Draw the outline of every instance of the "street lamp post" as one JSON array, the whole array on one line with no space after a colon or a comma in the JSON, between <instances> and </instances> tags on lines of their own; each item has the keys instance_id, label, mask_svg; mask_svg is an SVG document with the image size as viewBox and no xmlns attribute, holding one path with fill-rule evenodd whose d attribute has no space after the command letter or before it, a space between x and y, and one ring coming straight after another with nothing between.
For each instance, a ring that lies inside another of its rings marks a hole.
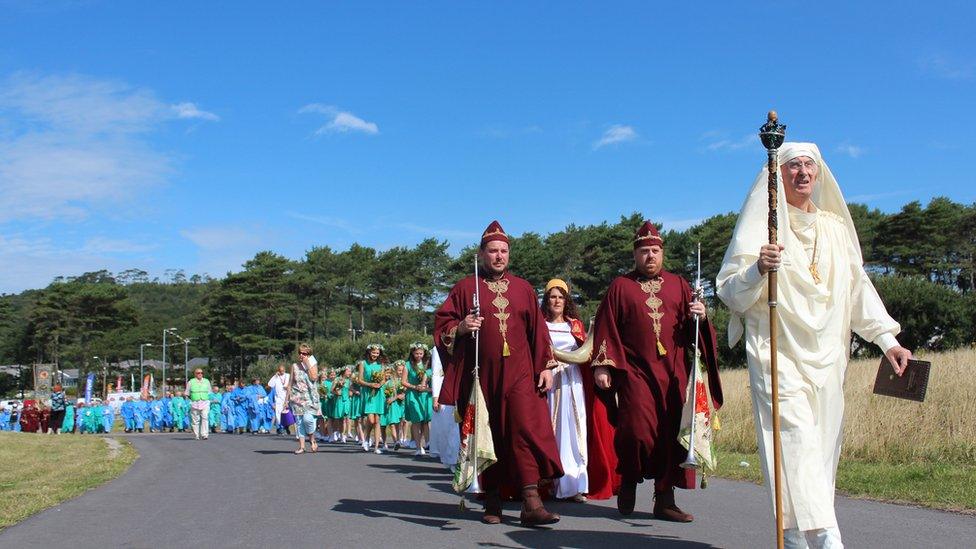
<instances>
[{"instance_id":1,"label":"street lamp post","mask_svg":"<svg viewBox=\"0 0 976 549\"><path fill-rule=\"evenodd\" d=\"M184 386L187 384L188 380L187 367L188 369L188 345L191 339L184 339L182 337L184 345L184 352L185 356L184 363Z\"/></svg>"},{"instance_id":2,"label":"street lamp post","mask_svg":"<svg viewBox=\"0 0 976 549\"><path fill-rule=\"evenodd\" d=\"M162 394L165 398L166 392L166 338L168 333L173 332L172 336L173 335L177 335L175 333L177 329L174 326L174 328L163 329L163 340L162 367L163 371L162 390Z\"/></svg>"},{"instance_id":3,"label":"street lamp post","mask_svg":"<svg viewBox=\"0 0 976 549\"><path fill-rule=\"evenodd\" d=\"M140 388L142 388L144 377L144 368L143 364L144 358L144 348L154 346L150 343L140 344L140 359L139 363L140 367Z\"/></svg>"}]
</instances>

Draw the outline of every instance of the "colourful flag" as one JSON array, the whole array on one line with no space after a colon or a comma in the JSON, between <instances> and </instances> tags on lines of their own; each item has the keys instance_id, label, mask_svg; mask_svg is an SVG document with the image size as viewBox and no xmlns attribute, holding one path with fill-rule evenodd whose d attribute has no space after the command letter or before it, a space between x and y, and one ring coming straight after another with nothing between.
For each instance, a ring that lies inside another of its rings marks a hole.
<instances>
[{"instance_id":1,"label":"colourful flag","mask_svg":"<svg viewBox=\"0 0 976 549\"><path fill-rule=\"evenodd\" d=\"M453 482L453 487L456 492L462 493L474 482L478 475L498 461L494 449L493 440L489 424L487 407L480 388L480 384L476 381L472 389L471 397L466 407L461 426L461 442L458 462Z\"/></svg>"}]
</instances>

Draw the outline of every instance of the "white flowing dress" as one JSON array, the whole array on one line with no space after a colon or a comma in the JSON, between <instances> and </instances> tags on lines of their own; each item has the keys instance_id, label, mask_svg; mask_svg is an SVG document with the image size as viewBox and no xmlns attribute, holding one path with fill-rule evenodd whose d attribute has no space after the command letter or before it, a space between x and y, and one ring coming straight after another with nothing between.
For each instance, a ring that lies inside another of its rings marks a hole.
<instances>
[{"instance_id":1,"label":"white flowing dress","mask_svg":"<svg viewBox=\"0 0 976 549\"><path fill-rule=\"evenodd\" d=\"M564 474L556 483L556 498L569 498L588 492L586 411L581 373L578 365L561 363L553 372L553 387L548 395L550 414ZM547 322L553 347L558 350L571 351L578 348L569 323L555 323Z\"/></svg>"},{"instance_id":2,"label":"white flowing dress","mask_svg":"<svg viewBox=\"0 0 976 549\"><path fill-rule=\"evenodd\" d=\"M460 446L460 437L458 425L454 417L455 407L441 404L440 410L433 413L430 425L430 453L437 456L441 463L450 468L454 467L457 463ZM436 349L431 349L431 368L432 372L431 385L434 396L439 394L444 378L443 368Z\"/></svg>"}]
</instances>

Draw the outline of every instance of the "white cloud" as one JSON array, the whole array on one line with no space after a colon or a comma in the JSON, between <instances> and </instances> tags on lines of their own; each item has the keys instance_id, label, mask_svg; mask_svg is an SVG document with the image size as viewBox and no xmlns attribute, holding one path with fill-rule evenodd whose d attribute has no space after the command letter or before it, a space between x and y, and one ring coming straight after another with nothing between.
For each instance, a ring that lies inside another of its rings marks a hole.
<instances>
[{"instance_id":1,"label":"white cloud","mask_svg":"<svg viewBox=\"0 0 976 549\"><path fill-rule=\"evenodd\" d=\"M81 249L81 252L87 254L131 254L148 252L156 248L153 244L142 243L127 239L112 238L100 236L96 236L87 239Z\"/></svg>"},{"instance_id":2,"label":"white cloud","mask_svg":"<svg viewBox=\"0 0 976 549\"><path fill-rule=\"evenodd\" d=\"M609 145L632 141L636 140L639 136L633 127L628 125L614 124L606 130L599 140L593 143L593 149L595 150Z\"/></svg>"},{"instance_id":3,"label":"white cloud","mask_svg":"<svg viewBox=\"0 0 976 549\"><path fill-rule=\"evenodd\" d=\"M950 58L944 54L936 53L918 59L918 67L925 73L940 78L950 80L968 80L973 78L976 73L976 64L972 63L964 63Z\"/></svg>"},{"instance_id":4,"label":"white cloud","mask_svg":"<svg viewBox=\"0 0 976 549\"><path fill-rule=\"evenodd\" d=\"M218 121L220 120L219 116L211 112L201 110L195 103L189 102L183 102L171 106L172 111L174 112L177 118L184 119L197 119L209 121Z\"/></svg>"},{"instance_id":5,"label":"white cloud","mask_svg":"<svg viewBox=\"0 0 976 549\"><path fill-rule=\"evenodd\" d=\"M316 224L340 229L350 233L361 233L362 231L345 219L329 216L305 214L296 212L287 212L286 215L297 220Z\"/></svg>"},{"instance_id":6,"label":"white cloud","mask_svg":"<svg viewBox=\"0 0 976 549\"><path fill-rule=\"evenodd\" d=\"M206 273L217 276L222 276L226 273L240 270L244 262L252 258L258 252L264 249L268 249L269 242L265 232L237 226L207 226L181 230L180 234L198 247L199 251L199 260L193 272Z\"/></svg>"},{"instance_id":7,"label":"white cloud","mask_svg":"<svg viewBox=\"0 0 976 549\"><path fill-rule=\"evenodd\" d=\"M860 157L865 153L865 149L862 146L854 145L846 141L835 148L836 152L843 154L855 159Z\"/></svg>"},{"instance_id":8,"label":"white cloud","mask_svg":"<svg viewBox=\"0 0 976 549\"><path fill-rule=\"evenodd\" d=\"M316 103L303 106L298 113L312 113L325 115L331 119L328 122L317 129L313 134L318 135L337 133L344 133L353 132L364 133L370 135L374 135L379 133L379 129L376 123L367 121L359 117L348 111L339 110L337 107Z\"/></svg>"},{"instance_id":9,"label":"white cloud","mask_svg":"<svg viewBox=\"0 0 976 549\"><path fill-rule=\"evenodd\" d=\"M5 130L0 139L0 222L16 219L73 221L85 218L95 209L104 210L128 201L149 189L162 185L174 169L170 156L151 147L148 136L164 122L180 117L174 108L161 101L149 90L133 87L121 81L98 79L82 75L43 75L35 73L16 73L0 82L0 117L4 118Z\"/></svg>"},{"instance_id":10,"label":"white cloud","mask_svg":"<svg viewBox=\"0 0 976 549\"><path fill-rule=\"evenodd\" d=\"M711 130L703 134L700 139L707 142L705 149L710 152L723 151L737 151L755 145L759 143L757 134L747 134L737 139L729 137L727 133L717 130Z\"/></svg>"},{"instance_id":11,"label":"white cloud","mask_svg":"<svg viewBox=\"0 0 976 549\"><path fill-rule=\"evenodd\" d=\"M46 236L33 236L29 234L14 234L6 236L0 233L0 264L4 265L0 272L0 293L16 293L27 289L45 287L58 276L76 276L83 273L105 269L116 272L132 267L133 263L147 263L147 258L134 258L125 254L149 251L155 247L127 240L98 237L89 238L82 246L64 244L61 239L54 240Z\"/></svg>"}]
</instances>

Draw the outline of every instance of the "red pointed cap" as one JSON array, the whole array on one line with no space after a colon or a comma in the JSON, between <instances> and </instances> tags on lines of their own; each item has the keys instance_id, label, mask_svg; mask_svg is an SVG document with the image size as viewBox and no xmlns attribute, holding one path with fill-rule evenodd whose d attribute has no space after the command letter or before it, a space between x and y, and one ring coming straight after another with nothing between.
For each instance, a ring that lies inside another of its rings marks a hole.
<instances>
[{"instance_id":1,"label":"red pointed cap","mask_svg":"<svg viewBox=\"0 0 976 549\"><path fill-rule=\"evenodd\" d=\"M491 222L482 235L480 246L483 247L488 243L492 241L502 241L509 244L509 240L507 235L498 221L497 220Z\"/></svg>"},{"instance_id":2,"label":"red pointed cap","mask_svg":"<svg viewBox=\"0 0 976 549\"><path fill-rule=\"evenodd\" d=\"M645 221L635 234L634 243L634 248L653 245L656 244L662 246L664 245L663 240L654 224L649 221Z\"/></svg>"}]
</instances>

